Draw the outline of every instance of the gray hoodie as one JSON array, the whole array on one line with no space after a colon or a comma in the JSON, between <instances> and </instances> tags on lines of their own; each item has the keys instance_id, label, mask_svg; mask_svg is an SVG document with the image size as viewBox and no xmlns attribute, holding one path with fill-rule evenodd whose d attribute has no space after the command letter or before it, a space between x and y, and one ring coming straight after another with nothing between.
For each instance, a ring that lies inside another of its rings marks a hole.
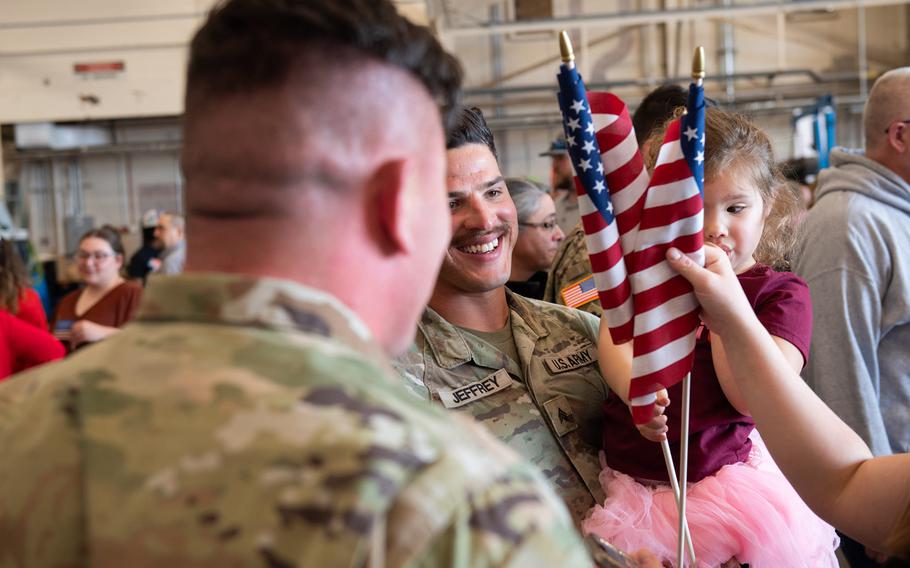
<instances>
[{"instance_id":1,"label":"gray hoodie","mask_svg":"<svg viewBox=\"0 0 910 568\"><path fill-rule=\"evenodd\" d=\"M910 451L910 184L887 168L856 151L837 149L831 152L832 167L820 173L815 204L808 215L804 232L794 254L793 270L807 281L812 295L814 317L813 340L809 362L803 373L804 379L827 404L869 444L874 454L883 455Z\"/></svg>"}]
</instances>

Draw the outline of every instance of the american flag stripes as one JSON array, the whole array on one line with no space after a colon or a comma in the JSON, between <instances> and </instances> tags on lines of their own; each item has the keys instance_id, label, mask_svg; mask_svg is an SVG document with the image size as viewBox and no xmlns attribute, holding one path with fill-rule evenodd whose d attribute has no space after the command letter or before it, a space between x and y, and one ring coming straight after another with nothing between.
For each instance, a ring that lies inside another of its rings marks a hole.
<instances>
[{"instance_id":1,"label":"american flag stripes","mask_svg":"<svg viewBox=\"0 0 910 568\"><path fill-rule=\"evenodd\" d=\"M560 87L559 100L565 119L565 133L570 156L577 174L575 182L586 240L598 294L613 341L618 344L631 340L633 335L634 309L624 256L624 250L632 250L640 212L644 205L644 194L648 181L625 103L609 93L591 93L589 99L581 79L574 68L563 64L558 77Z\"/></svg>"},{"instance_id":2,"label":"american flag stripes","mask_svg":"<svg viewBox=\"0 0 910 568\"><path fill-rule=\"evenodd\" d=\"M633 363L630 396L635 423L650 421L656 391L679 382L691 369L698 307L689 284L671 269L665 259L666 250L673 245L702 263L702 206L704 143L704 97L701 85L691 85L687 114L674 121L668 130L650 184L624 102L609 93L587 93L573 65L563 64L558 75L560 104L570 156L575 167L579 204L596 286L614 344L633 340Z\"/></svg>"},{"instance_id":3,"label":"american flag stripes","mask_svg":"<svg viewBox=\"0 0 910 568\"><path fill-rule=\"evenodd\" d=\"M676 247L700 264L704 263L703 239L704 127L705 105L702 85L691 84L686 114L671 123L659 152L641 215L634 252L627 258L635 308L632 377L629 396L635 423L645 423L651 419L655 392L681 381L692 368L696 331L699 325L698 305L690 284L671 268L665 258L667 248Z\"/></svg>"}]
</instances>

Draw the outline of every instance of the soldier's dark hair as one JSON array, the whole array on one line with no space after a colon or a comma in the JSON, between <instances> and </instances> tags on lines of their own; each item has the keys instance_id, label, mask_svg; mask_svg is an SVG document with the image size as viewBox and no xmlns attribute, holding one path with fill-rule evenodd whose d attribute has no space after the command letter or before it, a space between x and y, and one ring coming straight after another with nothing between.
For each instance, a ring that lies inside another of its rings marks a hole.
<instances>
[{"instance_id":1,"label":"soldier's dark hair","mask_svg":"<svg viewBox=\"0 0 910 568\"><path fill-rule=\"evenodd\" d=\"M403 69L419 80L440 105L445 127L452 122L460 93L462 72L459 62L444 50L427 28L413 24L399 14L389 0L222 0L211 12L192 40L188 65L186 96L187 109L195 100L200 104L213 97L251 92L280 85L285 81L298 58L315 50L334 58L350 58L352 54L367 57ZM319 76L311 78L318 83Z\"/></svg>"},{"instance_id":2,"label":"soldier's dark hair","mask_svg":"<svg viewBox=\"0 0 910 568\"><path fill-rule=\"evenodd\" d=\"M90 230L83 234L79 240L80 243L88 238L97 238L107 242L115 254L123 256L125 253L120 234L115 228L109 225L104 226Z\"/></svg>"},{"instance_id":3,"label":"soldier's dark hair","mask_svg":"<svg viewBox=\"0 0 910 568\"><path fill-rule=\"evenodd\" d=\"M656 128L661 126L669 119L674 116L675 111L680 107L685 107L687 103L687 91L677 84L664 84L651 91L643 100L632 116L632 122L638 144L643 144Z\"/></svg>"},{"instance_id":4,"label":"soldier's dark hair","mask_svg":"<svg viewBox=\"0 0 910 568\"><path fill-rule=\"evenodd\" d=\"M461 109L455 121L454 126L449 129L446 138L446 149L455 149L470 144L482 144L489 148L494 157L498 159L492 132L487 125L482 113L477 107L469 107Z\"/></svg>"}]
</instances>

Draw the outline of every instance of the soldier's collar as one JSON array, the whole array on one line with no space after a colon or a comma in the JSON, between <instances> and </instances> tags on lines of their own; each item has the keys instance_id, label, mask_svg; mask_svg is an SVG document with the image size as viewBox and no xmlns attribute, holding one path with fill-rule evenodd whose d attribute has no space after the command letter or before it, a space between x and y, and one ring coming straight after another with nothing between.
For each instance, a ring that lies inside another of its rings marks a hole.
<instances>
[{"instance_id":1,"label":"soldier's collar","mask_svg":"<svg viewBox=\"0 0 910 568\"><path fill-rule=\"evenodd\" d=\"M469 346L457 327L450 323L434 310L427 306L418 325L419 330L424 336L432 351L437 364L442 368L450 369L470 361L472 356Z\"/></svg>"},{"instance_id":2,"label":"soldier's collar","mask_svg":"<svg viewBox=\"0 0 910 568\"><path fill-rule=\"evenodd\" d=\"M532 300L514 293L507 289L506 294L508 304L513 313L513 322L515 322L514 314L519 316L520 320L539 338L546 337L549 333L548 329L542 324L537 314L538 309Z\"/></svg>"},{"instance_id":3,"label":"soldier's collar","mask_svg":"<svg viewBox=\"0 0 910 568\"><path fill-rule=\"evenodd\" d=\"M427 307L418 325L429 346L438 365L443 368L450 369L465 363L473 359L473 355L467 342L459 329L445 319L432 308ZM534 335L539 338L547 336L549 332L540 322L534 312L536 306L529 300L517 295L506 289L507 302L512 314L511 320L513 329L517 326L524 326Z\"/></svg>"},{"instance_id":4,"label":"soldier's collar","mask_svg":"<svg viewBox=\"0 0 910 568\"><path fill-rule=\"evenodd\" d=\"M186 273L178 276L152 276L144 293L137 319L144 321L178 321L246 326L317 335L339 341L364 354L382 360L386 358L361 319L330 293L287 280L218 273Z\"/></svg>"}]
</instances>

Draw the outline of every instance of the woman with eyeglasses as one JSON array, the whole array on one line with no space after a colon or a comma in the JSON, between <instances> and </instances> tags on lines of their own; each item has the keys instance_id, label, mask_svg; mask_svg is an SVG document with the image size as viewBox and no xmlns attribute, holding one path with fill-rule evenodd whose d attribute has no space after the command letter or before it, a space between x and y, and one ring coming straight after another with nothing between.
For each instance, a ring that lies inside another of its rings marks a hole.
<instances>
[{"instance_id":1,"label":"woman with eyeglasses","mask_svg":"<svg viewBox=\"0 0 910 568\"><path fill-rule=\"evenodd\" d=\"M514 292L529 298L542 299L547 279L547 273L552 263L560 243L566 237L556 222L556 214L554 202L550 195L534 184L521 178L506 178L506 184L516 208L518 221L518 237L512 253L511 275L507 287Z\"/></svg>"},{"instance_id":2,"label":"woman with eyeglasses","mask_svg":"<svg viewBox=\"0 0 910 568\"><path fill-rule=\"evenodd\" d=\"M83 287L65 296L58 304L51 328L56 336L69 346L70 352L86 344L97 342L117 332L134 317L141 298L142 287L124 279L121 275L125 252L118 232L109 225L89 231L81 237L76 255L79 271L84 283Z\"/></svg>"}]
</instances>

